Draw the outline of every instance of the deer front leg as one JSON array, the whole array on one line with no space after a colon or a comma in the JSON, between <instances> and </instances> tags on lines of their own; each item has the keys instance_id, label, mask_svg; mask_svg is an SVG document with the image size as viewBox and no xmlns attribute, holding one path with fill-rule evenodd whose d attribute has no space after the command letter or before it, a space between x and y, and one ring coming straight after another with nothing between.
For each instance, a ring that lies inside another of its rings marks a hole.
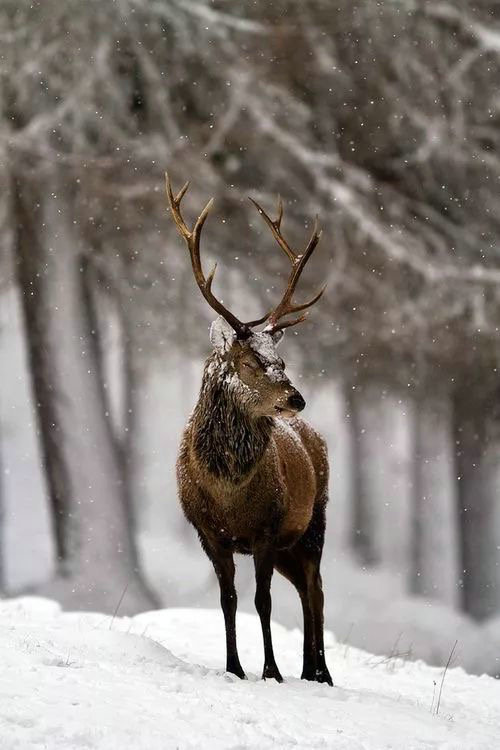
<instances>
[{"instance_id":1,"label":"deer front leg","mask_svg":"<svg viewBox=\"0 0 500 750\"><path fill-rule=\"evenodd\" d=\"M274 550L267 545L261 545L254 550L254 560L256 580L256 584L255 605L260 618L262 628L264 648L264 665L262 679L275 679L279 682L284 682L276 664L273 650L271 630L271 598L270 589L274 566Z\"/></svg>"},{"instance_id":2,"label":"deer front leg","mask_svg":"<svg viewBox=\"0 0 500 750\"><path fill-rule=\"evenodd\" d=\"M234 674L244 680L246 676L240 662L237 649L236 630L237 592L234 585L235 567L232 553L215 545L210 543L202 537L202 544L214 567L220 587L220 600L225 622L226 640L226 671Z\"/></svg>"}]
</instances>

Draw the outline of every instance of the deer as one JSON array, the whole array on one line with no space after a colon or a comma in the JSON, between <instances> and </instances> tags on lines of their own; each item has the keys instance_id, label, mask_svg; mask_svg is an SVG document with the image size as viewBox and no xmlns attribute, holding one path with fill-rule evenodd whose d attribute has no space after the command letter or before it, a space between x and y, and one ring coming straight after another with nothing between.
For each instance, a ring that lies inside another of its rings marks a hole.
<instances>
[{"instance_id":1,"label":"deer","mask_svg":"<svg viewBox=\"0 0 500 750\"><path fill-rule=\"evenodd\" d=\"M271 580L275 569L295 586L302 605L304 626L302 679L333 685L324 655L324 599L320 567L325 534L329 468L325 440L310 426L296 415L306 407L304 398L289 380L277 348L285 329L305 321L307 312L323 295L325 286L310 301L296 305L292 299L299 279L321 236L316 216L313 232L303 253L295 252L282 235L283 202L279 198L277 219L271 219L256 201L250 198L292 266L281 302L260 319L243 323L212 292L215 268L205 277L200 256L201 232L214 201L212 197L190 229L181 214L181 202L191 183L187 182L175 196L166 172L166 189L171 215L188 248L194 278L204 298L218 316L209 329L213 351L205 362L199 398L183 432L176 467L179 499L186 518L195 529L217 576L226 635L226 671L246 680L238 655L236 633L237 592L235 586L234 553L253 555L255 574L255 605L262 628L264 655L262 678L284 682L274 656L271 629Z\"/></svg>"}]
</instances>

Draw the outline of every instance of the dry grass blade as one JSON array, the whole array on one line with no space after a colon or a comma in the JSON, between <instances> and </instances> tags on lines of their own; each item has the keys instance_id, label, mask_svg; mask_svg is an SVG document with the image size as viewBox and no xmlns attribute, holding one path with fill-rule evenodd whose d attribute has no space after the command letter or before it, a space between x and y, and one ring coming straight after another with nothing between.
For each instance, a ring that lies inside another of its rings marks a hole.
<instances>
[{"instance_id":1,"label":"dry grass blade","mask_svg":"<svg viewBox=\"0 0 500 750\"><path fill-rule=\"evenodd\" d=\"M451 650L446 664L443 673L441 681L440 686L436 708L435 715L437 716L439 712L440 705L443 688L444 683L447 671L450 665L453 655L458 644L458 640L456 640Z\"/></svg>"}]
</instances>

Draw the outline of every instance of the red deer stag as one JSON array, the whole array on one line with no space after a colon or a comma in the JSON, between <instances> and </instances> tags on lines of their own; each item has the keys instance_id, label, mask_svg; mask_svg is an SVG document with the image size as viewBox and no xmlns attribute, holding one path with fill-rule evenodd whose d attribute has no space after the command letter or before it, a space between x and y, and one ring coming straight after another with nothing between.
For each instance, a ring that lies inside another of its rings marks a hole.
<instances>
[{"instance_id":1,"label":"red deer stag","mask_svg":"<svg viewBox=\"0 0 500 750\"><path fill-rule=\"evenodd\" d=\"M265 653L263 677L283 681L274 657L271 633L271 579L275 568L296 587L302 603L304 622L303 679L332 684L324 653L323 620L323 599L320 564L324 540L328 474L326 442L306 423L295 416L305 408L305 401L285 374L285 364L275 350L285 328L303 321L306 313L290 319L289 315L303 312L322 296L324 288L309 302L294 305L292 298L298 281L320 238L316 225L305 251L299 254L290 248L281 231L283 208L280 200L278 218L273 221L257 203L253 202L292 265L283 299L274 310L259 320L242 323L213 295L212 288L215 269L205 278L200 258L200 236L213 201L209 201L190 230L181 214L180 205L189 183L175 196L167 174L167 194L173 219L189 250L193 272L201 293L219 316L212 325L210 335L214 351L206 361L199 398L183 435L177 465L177 474L180 499L185 515L197 531L203 548L213 564L220 586L221 605L225 621L227 657L226 670L245 679L237 651L235 621L237 601L234 579L233 553L252 554L254 559L256 583L255 605L261 620ZM253 329L267 321L265 328L258 332Z\"/></svg>"}]
</instances>

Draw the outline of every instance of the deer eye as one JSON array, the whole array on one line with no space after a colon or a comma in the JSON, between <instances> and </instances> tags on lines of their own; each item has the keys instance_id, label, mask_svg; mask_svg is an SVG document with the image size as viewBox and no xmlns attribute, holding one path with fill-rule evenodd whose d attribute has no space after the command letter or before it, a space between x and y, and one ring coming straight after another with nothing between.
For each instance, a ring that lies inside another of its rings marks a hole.
<instances>
[{"instance_id":1,"label":"deer eye","mask_svg":"<svg viewBox=\"0 0 500 750\"><path fill-rule=\"evenodd\" d=\"M248 361L242 361L242 367L244 367L250 370L251 371L256 372L258 368L257 367L256 365Z\"/></svg>"}]
</instances>

